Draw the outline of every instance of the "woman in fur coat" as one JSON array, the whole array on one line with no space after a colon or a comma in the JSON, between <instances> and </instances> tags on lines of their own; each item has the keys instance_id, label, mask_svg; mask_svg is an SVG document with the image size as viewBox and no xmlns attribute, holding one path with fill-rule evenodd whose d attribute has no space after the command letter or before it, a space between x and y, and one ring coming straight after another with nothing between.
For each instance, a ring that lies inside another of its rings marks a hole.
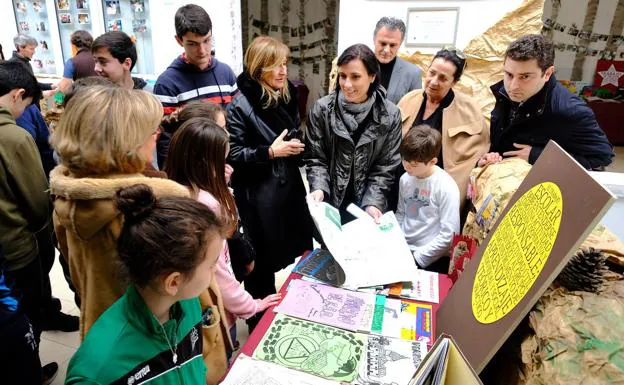
<instances>
[{"instance_id":1,"label":"woman in fur coat","mask_svg":"<svg viewBox=\"0 0 624 385\"><path fill-rule=\"evenodd\" d=\"M61 158L61 164L51 172L50 187L54 202L53 220L61 252L68 262L72 280L81 298L80 313L80 335L82 339L99 316L123 294L126 287L125 280L117 274L117 240L122 226L123 216L115 206L113 198L119 189L141 183L150 186L157 196L171 195L188 196L188 190L175 182L164 179L146 177L142 173L151 162L162 116L162 106L152 95L146 92L103 86L94 86L79 90L69 103L50 141Z\"/></svg>"}]
</instances>

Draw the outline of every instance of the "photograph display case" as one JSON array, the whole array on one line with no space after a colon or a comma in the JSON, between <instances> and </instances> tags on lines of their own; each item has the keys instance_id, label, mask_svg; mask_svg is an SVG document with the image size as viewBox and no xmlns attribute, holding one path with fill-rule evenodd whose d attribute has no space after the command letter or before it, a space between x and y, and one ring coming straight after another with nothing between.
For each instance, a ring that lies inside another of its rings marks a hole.
<instances>
[{"instance_id":1,"label":"photograph display case","mask_svg":"<svg viewBox=\"0 0 624 385\"><path fill-rule=\"evenodd\" d=\"M56 65L52 39L57 38L52 36L49 23L48 12L45 1L29 0L14 0L12 2L16 20L18 33L24 33L36 39L38 43L35 53L30 63L35 74L52 74L56 73Z\"/></svg>"},{"instance_id":2,"label":"photograph display case","mask_svg":"<svg viewBox=\"0 0 624 385\"><path fill-rule=\"evenodd\" d=\"M149 0L103 0L102 4L104 16L104 23L106 31L120 31L126 33L135 40L138 58L137 62L132 72L143 74L154 74L152 39L152 33L150 23L149 10Z\"/></svg>"},{"instance_id":3,"label":"photograph display case","mask_svg":"<svg viewBox=\"0 0 624 385\"><path fill-rule=\"evenodd\" d=\"M94 35L92 24L92 17L88 0L55 0L60 39L62 50L63 61L66 62L76 53L72 51L71 42L71 35L74 31L81 30L85 30Z\"/></svg>"}]
</instances>

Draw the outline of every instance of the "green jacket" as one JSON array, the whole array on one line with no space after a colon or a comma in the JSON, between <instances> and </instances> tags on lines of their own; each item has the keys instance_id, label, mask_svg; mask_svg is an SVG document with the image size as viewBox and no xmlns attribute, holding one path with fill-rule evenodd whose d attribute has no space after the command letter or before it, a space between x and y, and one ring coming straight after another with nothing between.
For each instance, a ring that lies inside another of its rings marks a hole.
<instances>
[{"instance_id":1,"label":"green jacket","mask_svg":"<svg viewBox=\"0 0 624 385\"><path fill-rule=\"evenodd\" d=\"M38 150L32 137L27 131L17 125L14 118L7 109L0 107L0 242L3 246L7 263L7 270L12 271L22 268L34 260L38 254L38 248L35 233L43 229L51 218L51 208L48 191L48 186Z\"/></svg>"},{"instance_id":2,"label":"green jacket","mask_svg":"<svg viewBox=\"0 0 624 385\"><path fill-rule=\"evenodd\" d=\"M135 385L141 384L158 385L170 384L205 385L206 369L202 355L203 342L200 304L198 299L180 301L173 306L171 319L161 326L155 318L134 286L132 284L123 296L101 315L91 328L82 344L69 363L65 384L102 384ZM178 354L175 364L170 346ZM163 327L167 334L165 339Z\"/></svg>"}]
</instances>

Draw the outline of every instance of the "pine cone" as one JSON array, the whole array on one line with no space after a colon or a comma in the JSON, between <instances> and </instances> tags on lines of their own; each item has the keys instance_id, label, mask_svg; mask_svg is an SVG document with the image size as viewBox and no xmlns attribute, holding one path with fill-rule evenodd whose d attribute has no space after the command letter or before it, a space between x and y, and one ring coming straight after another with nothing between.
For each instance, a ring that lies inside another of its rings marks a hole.
<instances>
[{"instance_id":1,"label":"pine cone","mask_svg":"<svg viewBox=\"0 0 624 385\"><path fill-rule=\"evenodd\" d=\"M598 292L605 281L605 274L608 270L605 265L606 257L603 253L592 248L581 249L573 256L557 278L557 283L571 291L577 291Z\"/></svg>"}]
</instances>

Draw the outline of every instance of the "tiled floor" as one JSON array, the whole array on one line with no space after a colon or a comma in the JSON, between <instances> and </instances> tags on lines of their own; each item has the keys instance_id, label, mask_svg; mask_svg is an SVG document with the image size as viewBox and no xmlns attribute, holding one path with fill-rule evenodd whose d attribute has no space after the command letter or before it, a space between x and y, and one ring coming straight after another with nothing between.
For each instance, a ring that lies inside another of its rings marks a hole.
<instances>
[{"instance_id":1,"label":"tiled floor","mask_svg":"<svg viewBox=\"0 0 624 385\"><path fill-rule=\"evenodd\" d=\"M51 361L55 361L60 365L59 373L53 384L59 385L64 383L66 371L69 360L78 347L80 342L78 332L71 333L55 332L43 332L40 351L41 360L43 364L47 363ZM73 294L68 287L64 279L60 265L57 260L50 275L54 297L55 296L61 299L63 311L75 315L79 315L79 309L76 308L73 298ZM607 171L624 173L624 147L616 147L616 157L612 165L607 168ZM248 335L247 328L244 322L239 320L237 327L238 339L241 345L247 340ZM290 266L285 269L277 273L276 281L277 289L281 286L294 266Z\"/></svg>"},{"instance_id":2,"label":"tiled floor","mask_svg":"<svg viewBox=\"0 0 624 385\"><path fill-rule=\"evenodd\" d=\"M619 146L621 147L615 147L615 151L616 155L614 160L612 164L611 165L607 167L606 171L624 173L624 146Z\"/></svg>"},{"instance_id":3,"label":"tiled floor","mask_svg":"<svg viewBox=\"0 0 624 385\"><path fill-rule=\"evenodd\" d=\"M51 332L43 332L40 347L40 354L42 365L55 360L59 365L59 372L52 385L60 385L64 383L66 375L67 366L71 357L80 345L80 341L78 332L67 333L61 332ZM61 300L63 311L70 314L79 315L79 310L74 303L73 294L67 285L63 276L62 269L58 261L58 254L57 260L50 274L50 277L52 285L53 295ZM241 345L248 339L248 332L247 327L244 321L238 320L237 327L238 339ZM277 273L276 280L277 288L280 288L294 265Z\"/></svg>"}]
</instances>

